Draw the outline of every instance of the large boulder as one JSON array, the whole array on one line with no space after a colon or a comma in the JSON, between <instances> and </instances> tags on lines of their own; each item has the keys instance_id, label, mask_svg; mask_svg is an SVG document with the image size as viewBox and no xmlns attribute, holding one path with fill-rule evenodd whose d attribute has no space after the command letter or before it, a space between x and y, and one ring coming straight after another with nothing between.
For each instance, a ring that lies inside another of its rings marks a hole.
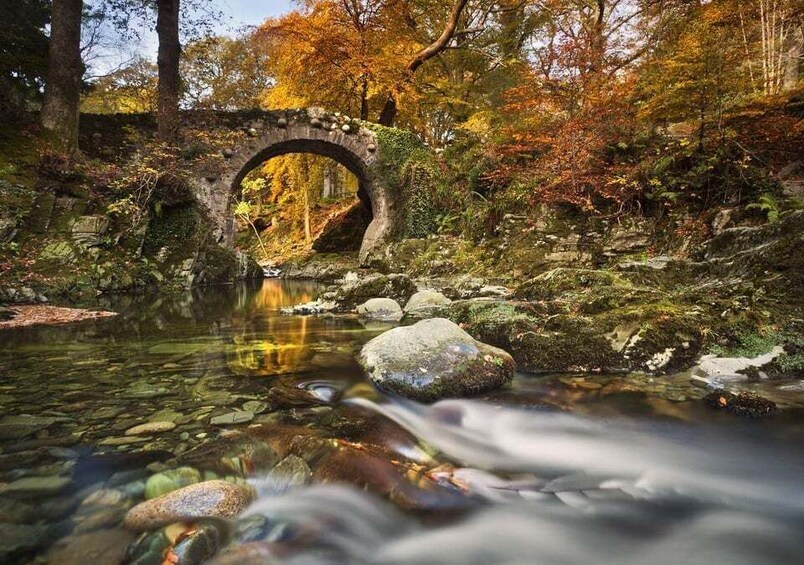
<instances>
[{"instance_id":1,"label":"large boulder","mask_svg":"<svg viewBox=\"0 0 804 565\"><path fill-rule=\"evenodd\" d=\"M635 371L663 374L689 368L700 353L703 341L701 328L708 319L701 310L688 305L657 302L640 303L604 310L597 299L587 303L575 298L576 302L553 301L546 304L478 299L454 302L449 308L449 318L463 327L477 339L509 351L522 371L537 373L573 372L578 371L612 373ZM567 304L576 306L573 310L565 311Z\"/></svg>"},{"instance_id":2,"label":"large boulder","mask_svg":"<svg viewBox=\"0 0 804 565\"><path fill-rule=\"evenodd\" d=\"M442 317L421 321L411 326L395 328L369 341L363 348L358 360L375 385L382 390L417 400L430 402L447 397L463 397L476 395L504 385L513 379L514 361L507 352L475 340L457 325Z\"/></svg>"},{"instance_id":3,"label":"large boulder","mask_svg":"<svg viewBox=\"0 0 804 565\"><path fill-rule=\"evenodd\" d=\"M358 315L363 318L374 320L391 321L397 321L401 319L403 315L403 311L397 302L388 298L373 298L358 306L356 310Z\"/></svg>"}]
</instances>

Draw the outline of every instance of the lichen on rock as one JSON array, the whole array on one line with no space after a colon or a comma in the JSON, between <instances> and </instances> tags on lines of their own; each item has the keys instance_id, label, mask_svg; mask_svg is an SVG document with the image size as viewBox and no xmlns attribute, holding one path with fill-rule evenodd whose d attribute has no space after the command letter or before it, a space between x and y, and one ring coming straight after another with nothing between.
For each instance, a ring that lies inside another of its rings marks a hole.
<instances>
[{"instance_id":1,"label":"lichen on rock","mask_svg":"<svg viewBox=\"0 0 804 565\"><path fill-rule=\"evenodd\" d=\"M511 381L513 377L514 362L510 355L501 349L477 341L455 324L442 318L421 321L411 326L392 329L369 341L363 348L359 357L359 362L375 385L383 391L422 401L431 402L442 398L473 396L494 389Z\"/></svg>"}]
</instances>

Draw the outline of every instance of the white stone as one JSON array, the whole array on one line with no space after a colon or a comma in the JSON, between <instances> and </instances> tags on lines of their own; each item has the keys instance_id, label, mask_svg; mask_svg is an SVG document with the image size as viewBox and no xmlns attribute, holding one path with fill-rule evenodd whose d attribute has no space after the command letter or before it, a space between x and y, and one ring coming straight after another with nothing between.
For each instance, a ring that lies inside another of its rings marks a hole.
<instances>
[{"instance_id":1,"label":"white stone","mask_svg":"<svg viewBox=\"0 0 804 565\"><path fill-rule=\"evenodd\" d=\"M373 298L358 306L356 310L359 316L370 319L388 321L397 321L401 319L403 315L403 311L397 302L388 298Z\"/></svg>"}]
</instances>

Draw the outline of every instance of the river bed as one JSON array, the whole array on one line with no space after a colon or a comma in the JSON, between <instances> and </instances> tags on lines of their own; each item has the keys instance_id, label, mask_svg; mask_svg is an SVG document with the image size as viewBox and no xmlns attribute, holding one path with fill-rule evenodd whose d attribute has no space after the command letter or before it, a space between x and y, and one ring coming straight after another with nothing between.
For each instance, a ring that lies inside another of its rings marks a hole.
<instances>
[{"instance_id":1,"label":"river bed","mask_svg":"<svg viewBox=\"0 0 804 565\"><path fill-rule=\"evenodd\" d=\"M361 345L384 330L349 317L282 316L281 308L311 300L322 287L312 282L267 280L257 284L207 288L170 297L107 297L97 305L120 313L117 317L67 326L20 328L0 333L0 562L70 563L89 558L94 563L163 563L186 538L213 537L215 548L182 554L181 564L200 562L216 553L219 563L798 563L804 549L799 533L804 522L802 393L797 389L768 388L783 408L781 415L769 421L745 422L705 406L687 374L659 378L642 375L518 375L511 386L475 400L444 401L430 407L383 396L369 385L354 359ZM163 528L138 536L122 529L123 515L138 502L181 485L218 478L252 486L260 496L238 521Z\"/></svg>"}]
</instances>

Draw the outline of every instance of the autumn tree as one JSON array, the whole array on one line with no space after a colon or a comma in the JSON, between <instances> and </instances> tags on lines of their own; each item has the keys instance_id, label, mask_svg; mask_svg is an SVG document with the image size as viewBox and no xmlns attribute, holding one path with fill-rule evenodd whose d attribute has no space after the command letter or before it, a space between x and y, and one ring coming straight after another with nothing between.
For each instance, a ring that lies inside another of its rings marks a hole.
<instances>
[{"instance_id":1,"label":"autumn tree","mask_svg":"<svg viewBox=\"0 0 804 565\"><path fill-rule=\"evenodd\" d=\"M205 34L211 29L213 14L205 11L209 4L209 0L103 0L110 9L110 18L119 30L133 37L139 37L139 29L143 26L150 27L152 20L152 14L156 14L156 30L158 38L157 66L158 70L157 105L158 136L164 141L171 142L175 140L179 121L180 84L181 31L180 20L185 22L185 29L189 29L193 34ZM201 17L190 18L190 13L201 11Z\"/></svg>"},{"instance_id":2,"label":"autumn tree","mask_svg":"<svg viewBox=\"0 0 804 565\"><path fill-rule=\"evenodd\" d=\"M80 93L83 65L81 57L81 27L83 2L79 0L53 0L52 7L51 28L45 96L41 117L43 127L53 134L56 146L67 152L77 152Z\"/></svg>"},{"instance_id":3,"label":"autumn tree","mask_svg":"<svg viewBox=\"0 0 804 565\"><path fill-rule=\"evenodd\" d=\"M253 33L247 33L235 38L212 36L203 38L188 44L184 49L180 67L183 86L182 99L186 107L224 110L257 108L273 82L268 71L268 58L266 46L260 37Z\"/></svg>"},{"instance_id":4,"label":"autumn tree","mask_svg":"<svg viewBox=\"0 0 804 565\"><path fill-rule=\"evenodd\" d=\"M496 119L497 111L504 103L502 95L506 90L520 84L526 53L526 45L543 16L540 11L529 9L526 3L519 0L471 3L464 9L461 29L455 36L448 49L441 53L432 64L421 68L418 72L414 83L408 83L416 92L407 91L411 108L405 112L401 121L407 127L415 129L425 141L437 147L442 147L452 142L460 131L483 135L490 133ZM442 25L436 20L429 22L422 17L429 11L422 5L418 24L409 33L427 36L431 32L423 32L422 27Z\"/></svg>"},{"instance_id":5,"label":"autumn tree","mask_svg":"<svg viewBox=\"0 0 804 565\"><path fill-rule=\"evenodd\" d=\"M156 65L143 58L138 58L127 65L103 76L89 84L81 103L81 112L101 114L154 112L156 108L157 85L158 77Z\"/></svg>"},{"instance_id":6,"label":"autumn tree","mask_svg":"<svg viewBox=\"0 0 804 565\"><path fill-rule=\"evenodd\" d=\"M269 49L269 69L276 79L276 85L266 96L264 104L269 107L290 107L306 105L321 105L368 119L370 106L378 96L396 81L404 60L398 53L403 49L392 29L398 25L390 16L387 0L369 0L358 2L339 0L309 0L303 3L301 10L292 12L280 18L268 20L259 30Z\"/></svg>"},{"instance_id":7,"label":"autumn tree","mask_svg":"<svg viewBox=\"0 0 804 565\"><path fill-rule=\"evenodd\" d=\"M404 80L409 81L417 70L426 62L443 52L456 34L462 13L467 4L468 0L454 0L452 7L440 35L431 42L419 50L407 61L404 71ZM403 87L403 83L396 83L387 96L378 120L380 124L390 126L394 124L398 110L398 100L399 92ZM410 25L415 26L415 20L410 19L410 14L407 14L406 20Z\"/></svg>"}]
</instances>

